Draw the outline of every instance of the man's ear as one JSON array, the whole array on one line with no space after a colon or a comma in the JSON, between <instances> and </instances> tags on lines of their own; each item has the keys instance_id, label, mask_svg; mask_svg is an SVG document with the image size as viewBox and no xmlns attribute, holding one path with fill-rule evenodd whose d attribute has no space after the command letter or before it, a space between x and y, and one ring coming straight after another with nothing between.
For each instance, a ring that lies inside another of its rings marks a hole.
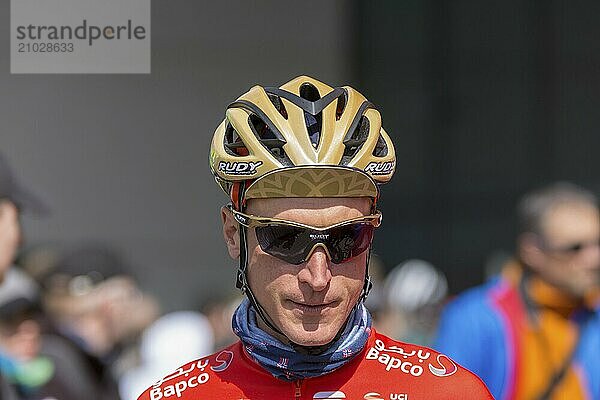
<instances>
[{"instance_id":1,"label":"man's ear","mask_svg":"<svg viewBox=\"0 0 600 400\"><path fill-rule=\"evenodd\" d=\"M524 233L519 236L517 242L518 254L521 260L528 266L534 270L538 270L543 264L543 259L544 255L540 247L540 238L536 235L532 233Z\"/></svg>"},{"instance_id":2,"label":"man's ear","mask_svg":"<svg viewBox=\"0 0 600 400\"><path fill-rule=\"evenodd\" d=\"M226 245L230 256L234 259L238 259L240 255L239 225L235 219L232 212L224 205L221 209L221 214L223 226L223 234Z\"/></svg>"},{"instance_id":3,"label":"man's ear","mask_svg":"<svg viewBox=\"0 0 600 400\"><path fill-rule=\"evenodd\" d=\"M14 227L14 224L16 220L19 229L20 228L19 221L19 211L16 205L12 201L5 199L0 199L0 236L3 232L2 233L2 229Z\"/></svg>"},{"instance_id":4,"label":"man's ear","mask_svg":"<svg viewBox=\"0 0 600 400\"><path fill-rule=\"evenodd\" d=\"M4 214L8 214L13 218L18 215L19 210L18 210L16 205L11 201L7 199L0 199L0 213Z\"/></svg>"}]
</instances>

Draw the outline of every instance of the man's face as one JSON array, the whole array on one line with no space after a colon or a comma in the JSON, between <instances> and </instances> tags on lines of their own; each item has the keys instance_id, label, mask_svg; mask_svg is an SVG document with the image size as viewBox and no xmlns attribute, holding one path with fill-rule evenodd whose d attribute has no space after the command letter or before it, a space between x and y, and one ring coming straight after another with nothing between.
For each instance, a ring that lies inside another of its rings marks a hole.
<instances>
[{"instance_id":1,"label":"man's face","mask_svg":"<svg viewBox=\"0 0 600 400\"><path fill-rule=\"evenodd\" d=\"M368 250L342 264L333 264L322 247L317 247L306 262L299 265L287 263L262 251L257 241L254 229L248 229L248 282L257 299L276 326L293 342L305 346L314 346L323 345L332 341L345 322L361 293L363 285ZM370 214L371 202L366 198L293 198L291 199L256 199L249 201L246 213L298 222L317 227L328 226L339 222Z\"/></svg>"},{"instance_id":2,"label":"man's face","mask_svg":"<svg viewBox=\"0 0 600 400\"><path fill-rule=\"evenodd\" d=\"M21 232L19 218L19 213L15 205L11 202L7 200L0 200L0 282L1 282L6 272L14 260L16 252L19 246L21 237Z\"/></svg>"},{"instance_id":3,"label":"man's face","mask_svg":"<svg viewBox=\"0 0 600 400\"><path fill-rule=\"evenodd\" d=\"M571 203L559 205L550 210L544 218L542 225L543 236L540 247L541 251L540 264L536 269L542 278L548 282L574 296L581 297L590 289L600 283L600 217L597 209L591 205Z\"/></svg>"}]
</instances>

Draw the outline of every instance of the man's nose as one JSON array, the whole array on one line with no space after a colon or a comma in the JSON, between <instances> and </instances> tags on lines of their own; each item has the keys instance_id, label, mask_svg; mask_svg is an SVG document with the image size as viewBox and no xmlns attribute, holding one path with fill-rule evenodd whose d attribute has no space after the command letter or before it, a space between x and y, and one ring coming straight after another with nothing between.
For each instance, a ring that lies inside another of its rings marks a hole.
<instances>
[{"instance_id":1,"label":"man's nose","mask_svg":"<svg viewBox=\"0 0 600 400\"><path fill-rule=\"evenodd\" d=\"M307 284L315 291L322 291L327 287L332 278L330 267L330 260L326 251L322 246L318 246L310 255L303 269L299 273L298 277L301 282L305 282Z\"/></svg>"}]
</instances>

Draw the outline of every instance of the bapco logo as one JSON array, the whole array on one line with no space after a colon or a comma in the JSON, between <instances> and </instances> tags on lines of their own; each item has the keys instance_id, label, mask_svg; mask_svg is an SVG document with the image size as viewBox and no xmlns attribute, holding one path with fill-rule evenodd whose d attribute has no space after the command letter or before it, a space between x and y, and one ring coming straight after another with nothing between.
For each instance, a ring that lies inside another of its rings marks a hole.
<instances>
[{"instance_id":1,"label":"bapco logo","mask_svg":"<svg viewBox=\"0 0 600 400\"><path fill-rule=\"evenodd\" d=\"M226 370L232 362L233 361L234 353L230 351L226 350L223 350L215 357L215 361L217 361L221 364L213 366L210 367L212 371L218 372L222 372Z\"/></svg>"},{"instance_id":2,"label":"bapco logo","mask_svg":"<svg viewBox=\"0 0 600 400\"><path fill-rule=\"evenodd\" d=\"M435 367L431 364L429 364L429 369L432 374L439 377L446 377L454 374L458 369L456 365L450 358L440 353L437 357L437 363L439 367Z\"/></svg>"},{"instance_id":3,"label":"bapco logo","mask_svg":"<svg viewBox=\"0 0 600 400\"><path fill-rule=\"evenodd\" d=\"M313 400L326 400L324 399L335 400L346 399L346 396L344 392L340 391L321 391L316 393L315 393L313 397Z\"/></svg>"},{"instance_id":4,"label":"bapco logo","mask_svg":"<svg viewBox=\"0 0 600 400\"><path fill-rule=\"evenodd\" d=\"M364 400L385 400L382 396L382 395L376 392L368 392L370 393L366 393L363 397Z\"/></svg>"}]
</instances>

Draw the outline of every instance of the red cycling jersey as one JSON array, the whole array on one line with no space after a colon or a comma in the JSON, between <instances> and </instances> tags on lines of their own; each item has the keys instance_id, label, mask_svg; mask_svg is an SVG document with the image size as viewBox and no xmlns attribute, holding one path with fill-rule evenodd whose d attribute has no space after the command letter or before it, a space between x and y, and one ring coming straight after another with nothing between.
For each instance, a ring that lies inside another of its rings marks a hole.
<instances>
[{"instance_id":1,"label":"red cycling jersey","mask_svg":"<svg viewBox=\"0 0 600 400\"><path fill-rule=\"evenodd\" d=\"M396 341L378 333L373 328L363 351L351 361L333 372L317 377L291 382L277 379L250 358L240 342L212 355L187 364L154 384L141 395L137 400L173 400L177 399L192 400L256 400L260 399L293 400L340 399L375 400L418 400L453 399L468 400L493 399L483 382L476 376L447 357L431 349Z\"/></svg>"}]
</instances>

